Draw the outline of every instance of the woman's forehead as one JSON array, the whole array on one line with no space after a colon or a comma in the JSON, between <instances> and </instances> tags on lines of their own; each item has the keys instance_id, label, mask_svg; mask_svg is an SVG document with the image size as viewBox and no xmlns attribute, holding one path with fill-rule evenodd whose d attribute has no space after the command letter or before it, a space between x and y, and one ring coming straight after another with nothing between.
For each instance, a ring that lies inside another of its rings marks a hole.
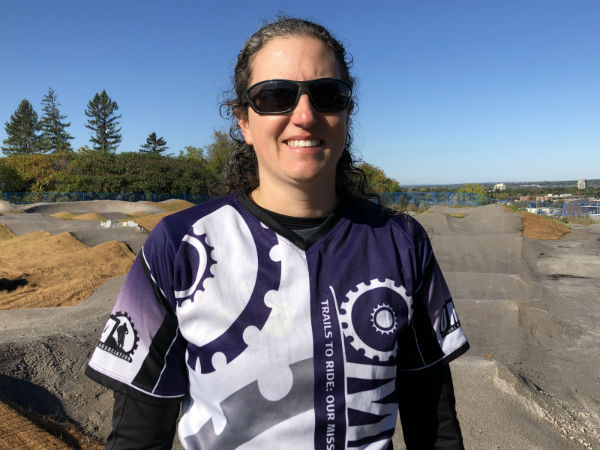
<instances>
[{"instance_id":1,"label":"woman's forehead","mask_svg":"<svg viewBox=\"0 0 600 450\"><path fill-rule=\"evenodd\" d=\"M307 36L275 37L269 41L254 55L251 66L252 76L249 85L268 79L280 78L301 81L328 77L339 78L341 74L336 60L331 50L319 39Z\"/></svg>"}]
</instances>

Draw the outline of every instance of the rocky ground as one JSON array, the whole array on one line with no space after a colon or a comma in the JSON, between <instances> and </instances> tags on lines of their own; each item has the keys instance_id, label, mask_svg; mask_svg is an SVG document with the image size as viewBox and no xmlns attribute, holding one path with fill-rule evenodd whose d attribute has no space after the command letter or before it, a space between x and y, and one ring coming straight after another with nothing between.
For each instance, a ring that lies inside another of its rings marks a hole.
<instances>
[{"instance_id":1,"label":"rocky ground","mask_svg":"<svg viewBox=\"0 0 600 450\"><path fill-rule=\"evenodd\" d=\"M428 229L439 262L453 294L463 326L471 344L471 350L452 364L459 416L467 448L600 448L600 376L598 371L600 327L600 225L576 226L560 240L542 241L523 237L521 217L493 204L484 207L460 210L438 206L416 218ZM112 394L85 377L83 371L125 276L120 275L104 283L79 305L56 308L15 309L0 312L0 401L32 417L45 417L63 425L65 448L93 448L101 443L109 429L112 405ZM64 203L57 212L42 207L32 211L16 213L5 205L0 205L0 220L16 235L42 230L55 234L69 230L86 245L95 245L110 240L124 241L134 253L138 252L147 234L137 229L119 228L101 229L95 221L61 221L48 214L64 211ZM132 214L104 203L93 211L76 204L79 213L97 212L105 217ZM403 448L399 432L395 439L396 448ZM84 431L88 436L76 434L77 429ZM0 448L12 448L1 441Z\"/></svg>"}]
</instances>

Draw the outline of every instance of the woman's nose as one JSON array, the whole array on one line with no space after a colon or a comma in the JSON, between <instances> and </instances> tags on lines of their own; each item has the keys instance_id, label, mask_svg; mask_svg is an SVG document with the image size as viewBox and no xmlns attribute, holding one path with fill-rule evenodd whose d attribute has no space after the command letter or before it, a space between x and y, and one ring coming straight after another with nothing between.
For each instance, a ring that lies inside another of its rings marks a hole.
<instances>
[{"instance_id":1,"label":"woman's nose","mask_svg":"<svg viewBox=\"0 0 600 450\"><path fill-rule=\"evenodd\" d=\"M314 108L309 98L308 94L302 94L299 99L295 109L292 114L292 118L291 119L294 124L305 127L313 125L317 120L317 112Z\"/></svg>"}]
</instances>

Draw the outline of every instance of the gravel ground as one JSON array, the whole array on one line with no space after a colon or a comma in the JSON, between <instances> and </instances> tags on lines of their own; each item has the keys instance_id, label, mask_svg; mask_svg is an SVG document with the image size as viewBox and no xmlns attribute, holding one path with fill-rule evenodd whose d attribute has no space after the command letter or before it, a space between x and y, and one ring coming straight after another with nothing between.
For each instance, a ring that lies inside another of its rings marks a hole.
<instances>
[{"instance_id":1,"label":"gravel ground","mask_svg":"<svg viewBox=\"0 0 600 450\"><path fill-rule=\"evenodd\" d=\"M472 209L436 208L416 217L430 233L436 254L454 297L462 323L472 347L468 353L452 363L459 415L467 448L600 448L600 380L597 366L600 359L600 313L598 293L600 286L600 225L577 227L559 241L536 241L522 237L520 216L493 205ZM8 399L45 415L72 422L98 437L105 437L110 426L112 394L86 378L83 371L124 279L119 275L98 288L91 297L77 306L51 309L0 311L0 392ZM47 216L48 210L41 212L1 215L0 221L7 224L16 235L42 229L55 233L69 230L89 246L112 239L124 241L137 253L147 234L131 229L101 229L91 221L61 221ZM396 448L404 448L399 431L395 439ZM450 217L464 212L465 218Z\"/></svg>"}]
</instances>

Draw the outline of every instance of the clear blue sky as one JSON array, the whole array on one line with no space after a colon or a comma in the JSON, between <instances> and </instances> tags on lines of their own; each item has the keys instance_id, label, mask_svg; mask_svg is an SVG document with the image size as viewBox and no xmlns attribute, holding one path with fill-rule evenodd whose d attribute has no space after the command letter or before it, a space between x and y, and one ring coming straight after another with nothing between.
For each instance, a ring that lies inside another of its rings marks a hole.
<instances>
[{"instance_id":1,"label":"clear blue sky","mask_svg":"<svg viewBox=\"0 0 600 450\"><path fill-rule=\"evenodd\" d=\"M403 184L431 184L600 178L600 0L509 0L283 1L180 1L0 0L0 121L3 126L23 98L27 98L40 114L40 101L51 85L69 122L73 148L89 144L89 130L84 127L86 102L103 89L119 104L123 139L118 151L137 151L152 130L166 139L173 154L188 145L205 146L211 141L213 129L227 129L228 123L218 115L218 103L227 88L238 51L263 20L280 11L323 23L342 41L353 56L359 107L355 120L355 149L364 160L376 165ZM2 125L0 140L7 138Z\"/></svg>"}]
</instances>

